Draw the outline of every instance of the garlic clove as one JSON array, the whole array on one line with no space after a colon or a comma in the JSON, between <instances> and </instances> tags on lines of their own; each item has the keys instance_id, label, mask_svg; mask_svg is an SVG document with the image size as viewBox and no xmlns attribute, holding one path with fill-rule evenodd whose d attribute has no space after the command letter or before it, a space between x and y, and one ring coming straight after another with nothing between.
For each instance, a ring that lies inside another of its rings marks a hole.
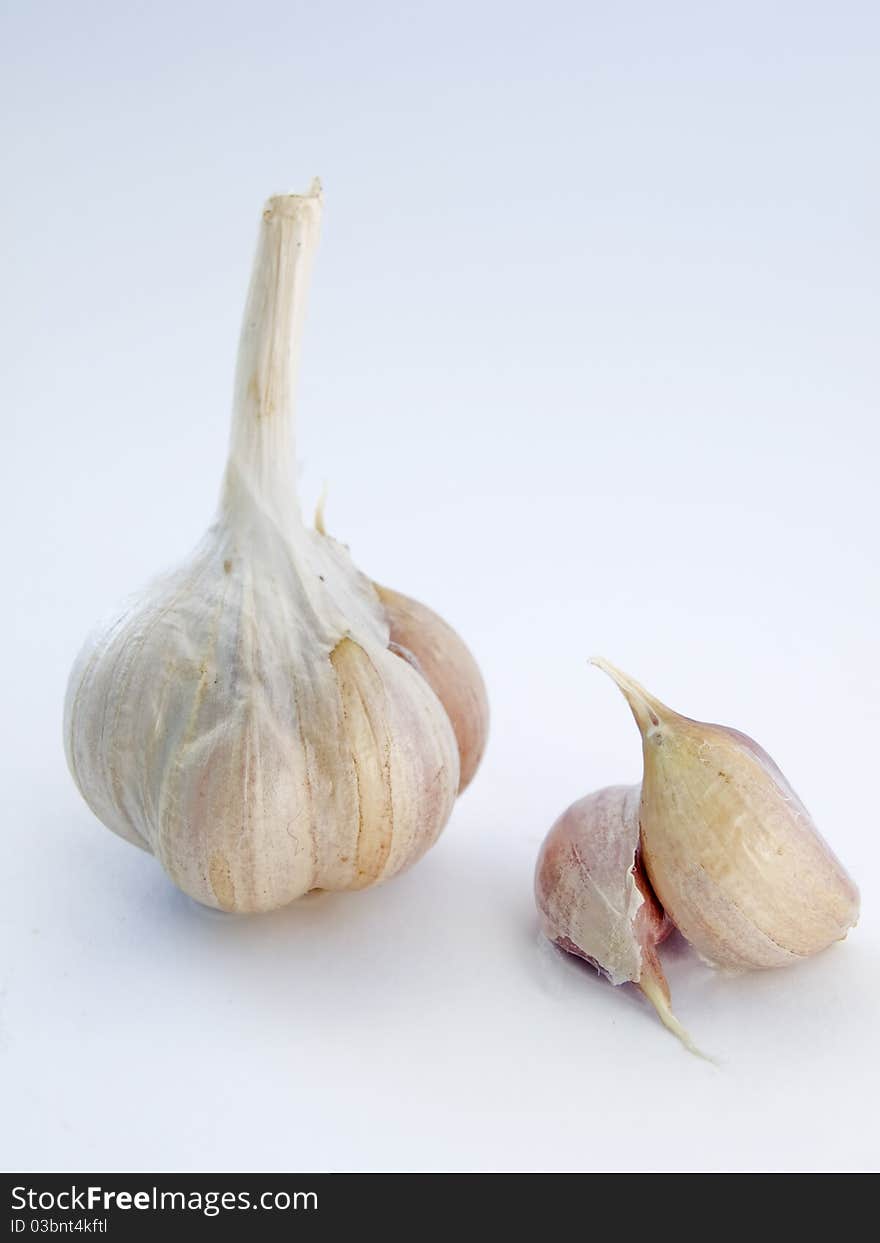
<instances>
[{"instance_id":1,"label":"garlic clove","mask_svg":"<svg viewBox=\"0 0 880 1243\"><path fill-rule=\"evenodd\" d=\"M546 936L564 950L590 962L615 985L634 981L655 1008L662 1022L693 1052L698 1052L671 1009L669 990L656 949L673 928L653 892L639 860L639 787L616 786L600 790L571 805L554 824L543 843L536 866L535 896Z\"/></svg>"},{"instance_id":2,"label":"garlic clove","mask_svg":"<svg viewBox=\"0 0 880 1243\"><path fill-rule=\"evenodd\" d=\"M111 830L153 853L176 884L198 901L220 909L246 912L275 909L314 889L355 889L381 882L416 861L434 841L450 815L461 777L457 737L443 703L424 676L392 650L391 622L372 584L337 540L303 525L295 490L293 397L308 278L319 233L322 194L316 182L306 195L275 195L265 206L241 335L228 462L216 520L187 562L134 597L86 643L71 672L65 704L65 746L70 769L86 802ZM431 638L430 650L442 670L441 640ZM451 662L460 660L454 639Z\"/></svg>"},{"instance_id":3,"label":"garlic clove","mask_svg":"<svg viewBox=\"0 0 880 1243\"><path fill-rule=\"evenodd\" d=\"M335 884L324 884L325 888L361 888L393 876L417 860L435 842L451 813L457 789L455 755L450 756L450 724L437 710L431 690L408 665L394 660L375 661L351 639L343 638L331 654L341 696L346 735L358 791L358 828L353 876L343 873ZM395 832L398 825L411 825L408 833Z\"/></svg>"},{"instance_id":4,"label":"garlic clove","mask_svg":"<svg viewBox=\"0 0 880 1243\"><path fill-rule=\"evenodd\" d=\"M469 785L481 761L487 741L489 716L486 688L480 671L470 651L455 631L434 612L419 602L375 583L390 629L390 639L394 651L412 664L422 675L440 700L452 725L458 746L461 772L459 794Z\"/></svg>"},{"instance_id":5,"label":"garlic clove","mask_svg":"<svg viewBox=\"0 0 880 1243\"><path fill-rule=\"evenodd\" d=\"M859 897L856 886L814 826L810 816L775 763L752 739L734 729L695 721L674 712L609 663L597 658L593 662L612 677L628 701L643 738L644 773L640 810L642 855L652 886L672 921L710 965L734 970L782 966L818 952L845 936L858 919Z\"/></svg>"}]
</instances>

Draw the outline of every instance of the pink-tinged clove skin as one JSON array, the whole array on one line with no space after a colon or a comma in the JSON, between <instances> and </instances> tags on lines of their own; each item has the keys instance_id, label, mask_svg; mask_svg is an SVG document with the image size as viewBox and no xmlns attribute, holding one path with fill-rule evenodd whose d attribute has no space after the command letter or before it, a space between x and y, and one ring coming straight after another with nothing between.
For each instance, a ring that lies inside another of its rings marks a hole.
<instances>
[{"instance_id":1,"label":"pink-tinged clove skin","mask_svg":"<svg viewBox=\"0 0 880 1243\"><path fill-rule=\"evenodd\" d=\"M559 947L590 962L615 985L632 982L639 986L665 1024L692 1052L698 1052L671 1010L669 989L656 950L673 928L653 891L639 859L639 786L616 786L600 790L574 803L554 824L543 843L536 866L535 895L545 934Z\"/></svg>"},{"instance_id":2,"label":"pink-tinged clove skin","mask_svg":"<svg viewBox=\"0 0 880 1243\"><path fill-rule=\"evenodd\" d=\"M374 584L389 623L391 649L414 666L437 695L451 723L460 755L460 793L467 787L475 774L484 753L488 735L489 711L485 684L472 654L458 634L441 618L425 605L386 587Z\"/></svg>"},{"instance_id":3,"label":"pink-tinged clove skin","mask_svg":"<svg viewBox=\"0 0 880 1243\"><path fill-rule=\"evenodd\" d=\"M643 899L643 904L636 913L634 924L635 933L645 956L656 960L656 969L653 973L660 978L664 978L656 950L674 931L674 925L662 907L652 887L644 867L640 845L636 852L633 873L635 883ZM667 987L667 1001L669 996Z\"/></svg>"}]
</instances>

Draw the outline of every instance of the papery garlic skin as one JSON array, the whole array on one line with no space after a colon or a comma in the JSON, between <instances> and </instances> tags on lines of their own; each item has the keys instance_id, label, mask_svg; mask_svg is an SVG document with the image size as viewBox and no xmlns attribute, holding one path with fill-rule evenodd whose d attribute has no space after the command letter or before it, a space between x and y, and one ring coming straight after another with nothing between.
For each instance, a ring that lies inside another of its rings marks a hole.
<instances>
[{"instance_id":1,"label":"papery garlic skin","mask_svg":"<svg viewBox=\"0 0 880 1243\"><path fill-rule=\"evenodd\" d=\"M702 1057L671 1009L670 993L656 949L672 931L672 924L661 907L644 872L639 853L639 786L616 786L603 789L574 803L558 818L545 839L536 864L535 895L545 935L560 948L591 963L615 985L636 983L655 1009L663 1024L692 1052Z\"/></svg>"},{"instance_id":2,"label":"papery garlic skin","mask_svg":"<svg viewBox=\"0 0 880 1243\"><path fill-rule=\"evenodd\" d=\"M536 864L535 895L546 935L563 948L588 960L615 985L639 980L643 963L642 938L636 934L635 919L646 901L635 879L636 854L639 846L639 787L616 786L600 790L574 803L556 821L544 841Z\"/></svg>"},{"instance_id":3,"label":"papery garlic skin","mask_svg":"<svg viewBox=\"0 0 880 1243\"><path fill-rule=\"evenodd\" d=\"M772 759L751 739L735 729L693 721L674 712L613 666L595 660L617 683L629 703L643 738L644 773L640 809L642 858L659 901L682 934L711 965L734 970L782 966L819 952L846 935L859 916L859 894L855 885L815 827L810 816Z\"/></svg>"},{"instance_id":4,"label":"papery garlic skin","mask_svg":"<svg viewBox=\"0 0 880 1243\"><path fill-rule=\"evenodd\" d=\"M154 853L175 883L199 902L229 911L266 911L283 905L313 889L351 890L383 881L413 863L434 842L449 816L461 779L457 739L442 701L416 667L389 649L392 628L384 605L371 581L354 566L345 547L301 521L294 486L292 395L307 279L320 225L321 197L317 183L307 195L278 195L266 204L241 338L229 461L217 519L187 564L152 584L88 641L71 673L65 708L65 744L70 769L91 810L114 832Z\"/></svg>"}]
</instances>

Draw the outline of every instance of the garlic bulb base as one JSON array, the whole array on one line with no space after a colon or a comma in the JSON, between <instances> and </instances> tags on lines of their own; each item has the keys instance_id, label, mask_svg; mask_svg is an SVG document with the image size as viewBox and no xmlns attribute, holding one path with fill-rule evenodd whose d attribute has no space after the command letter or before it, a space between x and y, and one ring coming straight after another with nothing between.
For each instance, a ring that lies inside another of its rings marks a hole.
<instances>
[{"instance_id":1,"label":"garlic bulb base","mask_svg":"<svg viewBox=\"0 0 880 1243\"><path fill-rule=\"evenodd\" d=\"M234 911L224 910L214 906L206 904L186 895L185 899L190 909L200 916L208 919L220 921L227 921L238 917L239 913Z\"/></svg>"}]
</instances>

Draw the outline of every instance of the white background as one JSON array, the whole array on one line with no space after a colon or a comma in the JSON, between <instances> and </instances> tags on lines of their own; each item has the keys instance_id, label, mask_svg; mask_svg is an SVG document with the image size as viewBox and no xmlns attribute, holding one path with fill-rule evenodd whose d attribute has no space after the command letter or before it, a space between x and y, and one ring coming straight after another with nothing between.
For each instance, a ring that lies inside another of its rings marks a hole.
<instances>
[{"instance_id":1,"label":"white background","mask_svg":"<svg viewBox=\"0 0 880 1243\"><path fill-rule=\"evenodd\" d=\"M0 30L2 111L3 667L0 952L1 1163L5 1169L314 1170L563 1170L866 1169L878 1166L878 576L878 7L872 3L311 3L9 4ZM493 711L490 752L437 847L415 870L379 891L312 899L268 917L212 917L176 893L155 863L99 826L76 793L63 762L60 719L67 669L88 628L115 600L188 552L213 512L223 461L239 320L262 201L272 191L303 188L320 173L327 203L303 355L298 424L304 505L330 480L328 523L368 573L432 604L465 635L485 670ZM686 1055L639 999L540 946L530 888L534 857L547 826L575 796L640 775L638 736L618 691L585 661L602 652L683 712L745 728L774 755L863 889L863 920L846 943L790 971L723 979L674 945L665 957L679 1014L720 1070Z\"/></svg>"}]
</instances>

